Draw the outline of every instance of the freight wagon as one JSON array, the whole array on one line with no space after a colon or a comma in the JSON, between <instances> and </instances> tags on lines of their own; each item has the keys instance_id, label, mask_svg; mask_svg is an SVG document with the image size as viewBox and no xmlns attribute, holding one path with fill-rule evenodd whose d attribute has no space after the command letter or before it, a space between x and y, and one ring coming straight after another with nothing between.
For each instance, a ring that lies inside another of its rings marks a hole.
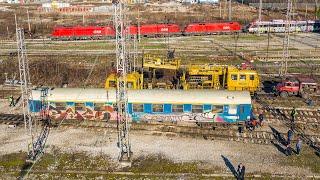
<instances>
[{"instance_id":1,"label":"freight wagon","mask_svg":"<svg viewBox=\"0 0 320 180\"><path fill-rule=\"evenodd\" d=\"M143 90L128 90L128 102L127 111L129 115L129 119L134 122L168 121L171 122L210 123L243 123L251 119L252 110L250 93L246 91L205 90L149 90L145 89ZM94 89L66 88L57 88L49 90L47 99L49 104L49 114L53 120L73 119L80 120L94 120L115 121L117 118L117 113L115 108L116 98L116 90ZM30 110L33 112L39 112L41 108L41 90L32 90L33 99L30 103Z\"/></svg>"}]
</instances>

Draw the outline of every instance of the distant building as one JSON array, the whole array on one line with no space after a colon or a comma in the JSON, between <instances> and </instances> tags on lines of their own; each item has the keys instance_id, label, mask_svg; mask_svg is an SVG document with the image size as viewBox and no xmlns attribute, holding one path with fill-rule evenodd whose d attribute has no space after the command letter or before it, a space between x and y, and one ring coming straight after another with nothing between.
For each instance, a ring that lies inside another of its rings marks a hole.
<instances>
[{"instance_id":1,"label":"distant building","mask_svg":"<svg viewBox=\"0 0 320 180\"><path fill-rule=\"evenodd\" d=\"M219 0L178 0L179 2L187 4L201 4L205 3L210 4L218 4L219 2Z\"/></svg>"},{"instance_id":2,"label":"distant building","mask_svg":"<svg viewBox=\"0 0 320 180\"><path fill-rule=\"evenodd\" d=\"M15 4L20 3L20 0L6 0L7 3L11 4Z\"/></svg>"}]
</instances>

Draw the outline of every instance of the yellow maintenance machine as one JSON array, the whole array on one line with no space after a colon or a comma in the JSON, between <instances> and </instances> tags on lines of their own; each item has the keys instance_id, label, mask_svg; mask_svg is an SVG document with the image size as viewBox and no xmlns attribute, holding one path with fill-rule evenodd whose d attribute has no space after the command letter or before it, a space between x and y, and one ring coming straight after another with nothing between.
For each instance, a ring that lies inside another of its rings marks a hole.
<instances>
[{"instance_id":1,"label":"yellow maintenance machine","mask_svg":"<svg viewBox=\"0 0 320 180\"><path fill-rule=\"evenodd\" d=\"M167 57L160 57L155 55L145 54L143 60L143 70L146 74L144 77L143 73L134 72L127 74L127 85L128 89L155 89L153 88L160 89L172 89L174 85L172 83L170 78L173 78L167 75L175 75L177 71L180 67L181 60L178 58L174 58L174 55L169 52ZM116 82L117 76L113 73L107 77L105 84L105 89L116 88ZM157 78L157 74L163 74L162 78Z\"/></svg>"},{"instance_id":2,"label":"yellow maintenance machine","mask_svg":"<svg viewBox=\"0 0 320 180\"><path fill-rule=\"evenodd\" d=\"M260 87L260 81L259 76L256 70L241 69L234 67L228 67L227 76L226 88L229 90L247 90L251 92L252 93L254 93L258 91Z\"/></svg>"},{"instance_id":3,"label":"yellow maintenance machine","mask_svg":"<svg viewBox=\"0 0 320 180\"><path fill-rule=\"evenodd\" d=\"M257 91L260 85L259 77L256 71L254 70L240 69L234 66L220 65L205 64L203 65L191 65L187 66L186 71L181 78L181 83L184 90L193 89L218 89L239 90L247 90L253 93Z\"/></svg>"},{"instance_id":4,"label":"yellow maintenance machine","mask_svg":"<svg viewBox=\"0 0 320 180\"><path fill-rule=\"evenodd\" d=\"M258 74L256 70L243 69L227 65L214 65L210 64L198 65L189 65L182 71L184 71L182 75L178 75L182 69L180 64L181 60L168 53L167 57L161 57L153 55L144 55L142 67L143 67L142 73L134 72L127 74L127 87L130 89L168 89L177 88L175 89L183 88L184 90L193 89L217 89L240 90L249 90L252 94L259 90L260 82ZM105 89L116 88L116 74L112 74L107 77L105 84Z\"/></svg>"},{"instance_id":5,"label":"yellow maintenance machine","mask_svg":"<svg viewBox=\"0 0 320 180\"><path fill-rule=\"evenodd\" d=\"M143 89L143 85L142 87L143 81L143 75L138 73L139 72L133 72L128 74L127 75L127 88L130 89ZM117 76L114 72L107 77L105 84L105 88L108 89L116 88L117 86Z\"/></svg>"}]
</instances>

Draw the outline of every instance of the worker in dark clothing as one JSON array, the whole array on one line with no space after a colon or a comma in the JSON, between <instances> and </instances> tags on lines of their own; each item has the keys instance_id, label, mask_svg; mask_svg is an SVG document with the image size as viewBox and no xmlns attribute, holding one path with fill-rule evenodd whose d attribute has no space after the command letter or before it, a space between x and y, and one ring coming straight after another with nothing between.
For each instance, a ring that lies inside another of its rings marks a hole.
<instances>
[{"instance_id":1,"label":"worker in dark clothing","mask_svg":"<svg viewBox=\"0 0 320 180\"><path fill-rule=\"evenodd\" d=\"M258 117L260 125L261 127L264 119L264 116L262 112L261 111Z\"/></svg>"},{"instance_id":2,"label":"worker in dark clothing","mask_svg":"<svg viewBox=\"0 0 320 180\"><path fill-rule=\"evenodd\" d=\"M15 106L14 98L11 94L9 97L10 106L9 104L10 108L11 107Z\"/></svg>"},{"instance_id":3,"label":"worker in dark clothing","mask_svg":"<svg viewBox=\"0 0 320 180\"><path fill-rule=\"evenodd\" d=\"M302 146L302 141L300 137L299 137L296 144L296 149L297 155L300 155L301 150Z\"/></svg>"},{"instance_id":4,"label":"worker in dark clothing","mask_svg":"<svg viewBox=\"0 0 320 180\"><path fill-rule=\"evenodd\" d=\"M290 144L293 137L293 132L290 128L287 133L287 144Z\"/></svg>"},{"instance_id":5,"label":"worker in dark clothing","mask_svg":"<svg viewBox=\"0 0 320 180\"><path fill-rule=\"evenodd\" d=\"M237 173L237 180L244 180L245 171L245 167L241 162L238 166Z\"/></svg>"},{"instance_id":6,"label":"worker in dark clothing","mask_svg":"<svg viewBox=\"0 0 320 180\"><path fill-rule=\"evenodd\" d=\"M287 144L285 153L286 155L287 156L293 155L292 154L292 150L290 144Z\"/></svg>"}]
</instances>

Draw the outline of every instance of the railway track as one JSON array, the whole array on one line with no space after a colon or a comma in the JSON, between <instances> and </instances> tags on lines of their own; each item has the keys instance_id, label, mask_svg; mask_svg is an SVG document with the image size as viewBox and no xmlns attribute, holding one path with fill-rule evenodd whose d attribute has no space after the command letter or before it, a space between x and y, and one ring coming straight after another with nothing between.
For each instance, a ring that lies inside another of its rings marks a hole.
<instances>
[{"instance_id":1,"label":"railway track","mask_svg":"<svg viewBox=\"0 0 320 180\"><path fill-rule=\"evenodd\" d=\"M18 126L24 124L24 119L23 115L11 114L0 114L0 124L5 124L14 126Z\"/></svg>"},{"instance_id":2,"label":"railway track","mask_svg":"<svg viewBox=\"0 0 320 180\"><path fill-rule=\"evenodd\" d=\"M220 126L214 129L210 127L202 127L195 125L192 126L188 125L171 124L159 123L131 123L131 131L145 131L149 132L154 135L162 136L175 137L183 137L202 138L210 140L217 140L234 141L247 143L262 144L269 144L273 142L282 141L286 136L286 132L280 132L273 127L267 128L269 130L260 130L259 128L254 131L245 131L240 133L237 126L228 126L226 127ZM75 124L70 122L68 123L63 123L61 126L64 128L86 128L91 129L91 128L103 130L103 129L107 129L116 131L116 124L96 121L85 121ZM320 134L305 134L304 137L312 140L314 145L320 145Z\"/></svg>"}]
</instances>

